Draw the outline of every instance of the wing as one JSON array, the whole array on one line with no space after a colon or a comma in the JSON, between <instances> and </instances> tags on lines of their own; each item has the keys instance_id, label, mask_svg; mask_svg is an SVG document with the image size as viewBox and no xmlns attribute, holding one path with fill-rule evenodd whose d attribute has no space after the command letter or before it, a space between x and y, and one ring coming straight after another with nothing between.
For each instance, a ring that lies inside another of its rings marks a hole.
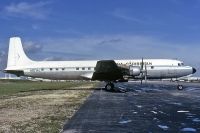
<instances>
[{"instance_id":1,"label":"wing","mask_svg":"<svg viewBox=\"0 0 200 133\"><path fill-rule=\"evenodd\" d=\"M122 71L121 67L117 66L117 65L114 60L100 60L102 61L98 61L95 68L95 72L93 73L92 80L108 81L112 81L121 80L123 79L123 69Z\"/></svg>"}]
</instances>

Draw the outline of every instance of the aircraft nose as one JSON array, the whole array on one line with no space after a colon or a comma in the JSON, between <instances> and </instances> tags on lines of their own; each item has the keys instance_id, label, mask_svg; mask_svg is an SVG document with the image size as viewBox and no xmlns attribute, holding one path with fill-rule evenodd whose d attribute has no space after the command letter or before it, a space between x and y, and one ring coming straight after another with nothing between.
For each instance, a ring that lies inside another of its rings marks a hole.
<instances>
[{"instance_id":1,"label":"aircraft nose","mask_svg":"<svg viewBox=\"0 0 200 133\"><path fill-rule=\"evenodd\" d=\"M192 68L192 72L193 74L197 71L196 70L195 68Z\"/></svg>"}]
</instances>

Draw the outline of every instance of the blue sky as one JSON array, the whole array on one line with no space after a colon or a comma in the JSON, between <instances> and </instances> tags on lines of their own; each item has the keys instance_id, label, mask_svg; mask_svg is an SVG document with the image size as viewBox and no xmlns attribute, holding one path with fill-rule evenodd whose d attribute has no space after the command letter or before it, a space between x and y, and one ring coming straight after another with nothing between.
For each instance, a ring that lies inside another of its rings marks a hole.
<instances>
[{"instance_id":1,"label":"blue sky","mask_svg":"<svg viewBox=\"0 0 200 133\"><path fill-rule=\"evenodd\" d=\"M96 59L106 59L145 58L170 58L183 60L186 64L194 66L199 70L200 62L199 58L200 46L200 0L167 0L163 1L159 0L78 0L22 0L7 0L1 2L0 7L0 67L1 69L5 68L9 37L16 36L21 36L25 50L29 57L35 60L51 60Z\"/></svg>"}]
</instances>

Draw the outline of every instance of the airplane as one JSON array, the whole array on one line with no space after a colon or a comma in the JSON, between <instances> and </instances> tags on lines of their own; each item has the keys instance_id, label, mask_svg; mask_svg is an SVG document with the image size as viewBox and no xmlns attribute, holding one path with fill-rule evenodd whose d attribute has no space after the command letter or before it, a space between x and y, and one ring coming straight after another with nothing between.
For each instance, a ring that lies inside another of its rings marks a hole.
<instances>
[{"instance_id":1,"label":"airplane","mask_svg":"<svg viewBox=\"0 0 200 133\"><path fill-rule=\"evenodd\" d=\"M14 74L18 76L26 76L30 77L47 79L58 80L93 80L104 81L106 82L105 89L109 91L114 90L116 82L127 82L131 79L137 79L143 81L141 80L153 79L176 78L182 77L196 72L196 69L190 66L185 66L183 62L178 60L170 59L145 59L119 60L96 60L74 61L34 61L28 58L25 53L22 46L21 37L11 37L9 43L8 58L7 63L7 67L3 72L8 73ZM182 90L183 86L178 84L177 89Z\"/></svg>"}]
</instances>

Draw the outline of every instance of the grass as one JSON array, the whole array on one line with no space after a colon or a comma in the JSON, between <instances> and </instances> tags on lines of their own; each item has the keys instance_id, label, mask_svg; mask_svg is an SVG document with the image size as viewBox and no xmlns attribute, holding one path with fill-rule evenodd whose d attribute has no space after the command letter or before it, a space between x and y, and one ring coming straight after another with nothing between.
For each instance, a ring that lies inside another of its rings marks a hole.
<instances>
[{"instance_id":1,"label":"grass","mask_svg":"<svg viewBox=\"0 0 200 133\"><path fill-rule=\"evenodd\" d=\"M56 133L61 132L64 124L68 120L69 120L80 107L91 93L93 87L97 84L92 82L39 82L23 81L18 81L0 80L0 133L6 132L23 133L27 132L34 133L36 132L41 133L41 132Z\"/></svg>"},{"instance_id":2,"label":"grass","mask_svg":"<svg viewBox=\"0 0 200 133\"><path fill-rule=\"evenodd\" d=\"M87 83L88 85L88 82L80 81L74 82L70 81L64 82L42 82L36 81L38 82L33 81L29 81L11 80L0 80L0 96L9 95L21 92L35 91L44 90L55 90L66 89L70 89L71 87L75 87L83 85Z\"/></svg>"}]
</instances>

